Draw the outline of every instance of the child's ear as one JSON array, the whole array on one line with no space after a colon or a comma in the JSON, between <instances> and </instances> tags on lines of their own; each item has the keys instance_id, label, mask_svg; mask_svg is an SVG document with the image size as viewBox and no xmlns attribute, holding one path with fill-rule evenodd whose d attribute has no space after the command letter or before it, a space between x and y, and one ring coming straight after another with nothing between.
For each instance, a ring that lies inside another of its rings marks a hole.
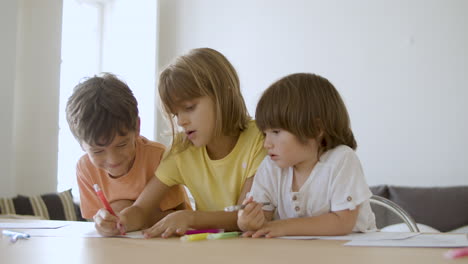
<instances>
[{"instance_id":1,"label":"child's ear","mask_svg":"<svg viewBox=\"0 0 468 264\"><path fill-rule=\"evenodd\" d=\"M318 135L318 138L321 139L322 139L324 135L324 131L321 129Z\"/></svg>"},{"instance_id":2,"label":"child's ear","mask_svg":"<svg viewBox=\"0 0 468 264\"><path fill-rule=\"evenodd\" d=\"M316 120L316 124L319 130L319 132L317 136L317 138L321 140L324 136L324 125L322 121L320 120L322 119L317 118Z\"/></svg>"}]
</instances>

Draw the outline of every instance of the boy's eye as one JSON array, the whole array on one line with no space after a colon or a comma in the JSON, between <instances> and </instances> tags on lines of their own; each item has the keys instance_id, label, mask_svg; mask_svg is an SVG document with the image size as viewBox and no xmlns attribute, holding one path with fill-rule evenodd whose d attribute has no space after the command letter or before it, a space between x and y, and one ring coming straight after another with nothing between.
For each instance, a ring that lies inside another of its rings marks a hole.
<instances>
[{"instance_id":1,"label":"boy's eye","mask_svg":"<svg viewBox=\"0 0 468 264\"><path fill-rule=\"evenodd\" d=\"M126 143L122 143L124 144L117 145L117 147L124 147L128 144Z\"/></svg>"}]
</instances>

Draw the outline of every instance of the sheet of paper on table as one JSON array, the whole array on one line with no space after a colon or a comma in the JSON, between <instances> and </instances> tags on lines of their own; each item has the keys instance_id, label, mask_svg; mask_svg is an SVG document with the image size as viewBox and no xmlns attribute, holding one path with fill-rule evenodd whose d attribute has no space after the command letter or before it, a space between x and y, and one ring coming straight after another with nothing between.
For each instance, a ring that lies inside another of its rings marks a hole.
<instances>
[{"instance_id":1,"label":"sheet of paper on table","mask_svg":"<svg viewBox=\"0 0 468 264\"><path fill-rule=\"evenodd\" d=\"M0 229L12 229L19 232L23 232L28 234L32 237L103 237L98 234L94 226L94 222L69 222L57 221L57 223L50 221L36 221L38 222L18 223L0 223ZM119 236L117 237L140 238L144 238L140 230L134 232L130 232L123 236Z\"/></svg>"},{"instance_id":2,"label":"sheet of paper on table","mask_svg":"<svg viewBox=\"0 0 468 264\"><path fill-rule=\"evenodd\" d=\"M67 223L63 221L42 221L38 220L38 221L16 222L0 222L0 229L56 229L67 225Z\"/></svg>"},{"instance_id":3,"label":"sheet of paper on table","mask_svg":"<svg viewBox=\"0 0 468 264\"><path fill-rule=\"evenodd\" d=\"M405 239L419 235L419 233L403 232L369 232L365 233L354 233L344 236L291 236L277 237L283 239L305 239L303 240L311 239L334 240L352 240L350 241L359 240L371 241L388 240L400 240Z\"/></svg>"},{"instance_id":4,"label":"sheet of paper on table","mask_svg":"<svg viewBox=\"0 0 468 264\"><path fill-rule=\"evenodd\" d=\"M364 246L387 247L432 247L430 248L438 247L443 248L464 247L468 247L468 239L467 234L433 234L426 233L416 236L401 240L353 240L345 244L345 246Z\"/></svg>"}]
</instances>

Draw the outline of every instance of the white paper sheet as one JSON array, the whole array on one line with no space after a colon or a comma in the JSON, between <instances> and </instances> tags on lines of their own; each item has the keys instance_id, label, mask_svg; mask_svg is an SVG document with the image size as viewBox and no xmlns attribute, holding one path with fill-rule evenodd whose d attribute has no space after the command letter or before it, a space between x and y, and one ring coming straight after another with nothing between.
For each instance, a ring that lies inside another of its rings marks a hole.
<instances>
[{"instance_id":1,"label":"white paper sheet","mask_svg":"<svg viewBox=\"0 0 468 264\"><path fill-rule=\"evenodd\" d=\"M97 233L93 222L71 222L67 225L56 226L51 224L50 226L47 225L48 221L46 222L33 223L30 223L26 225L23 223L17 223L16 227L21 227L19 228L13 228L12 225L4 225L9 227L7 229L13 229L16 231L23 232L28 234L32 237L104 237ZM123 236L117 236L117 237L140 238L144 238L140 230L134 232L130 232ZM34 226L31 228L29 227Z\"/></svg>"},{"instance_id":2,"label":"white paper sheet","mask_svg":"<svg viewBox=\"0 0 468 264\"><path fill-rule=\"evenodd\" d=\"M345 246L365 246L388 247L439 247L443 248L462 247L468 247L468 239L466 234L449 234L444 233L440 234L420 234L420 235L401 240L353 240L345 244Z\"/></svg>"},{"instance_id":3,"label":"white paper sheet","mask_svg":"<svg viewBox=\"0 0 468 264\"><path fill-rule=\"evenodd\" d=\"M56 229L64 226L68 224L67 223L62 221L46 221L36 220L38 221L26 222L0 222L0 229Z\"/></svg>"},{"instance_id":4,"label":"white paper sheet","mask_svg":"<svg viewBox=\"0 0 468 264\"><path fill-rule=\"evenodd\" d=\"M419 235L419 233L403 232L370 232L366 233L354 233L344 236L289 236L277 237L283 239L303 239L305 240L310 239L333 240L352 240L350 241L359 240L357 241L363 240L368 241L391 240L400 240L405 239Z\"/></svg>"}]
</instances>

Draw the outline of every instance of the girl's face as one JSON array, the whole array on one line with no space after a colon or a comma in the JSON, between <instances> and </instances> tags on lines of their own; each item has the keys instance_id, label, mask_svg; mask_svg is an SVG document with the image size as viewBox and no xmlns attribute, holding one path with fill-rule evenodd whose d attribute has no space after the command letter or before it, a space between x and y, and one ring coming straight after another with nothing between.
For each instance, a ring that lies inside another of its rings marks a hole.
<instances>
[{"instance_id":1,"label":"girl's face","mask_svg":"<svg viewBox=\"0 0 468 264\"><path fill-rule=\"evenodd\" d=\"M264 146L267 150L270 157L280 168L295 167L300 167L301 165L314 164L317 162L318 145L316 139L308 139L306 143L300 142L296 136L288 131L281 129L267 129L264 131L265 135Z\"/></svg>"},{"instance_id":2,"label":"girl's face","mask_svg":"<svg viewBox=\"0 0 468 264\"><path fill-rule=\"evenodd\" d=\"M107 172L110 176L119 177L127 174L133 165L136 152L136 140L139 134L138 132L130 132L123 136L117 134L108 146L99 146L89 145L83 142L82 145L83 150L87 153L90 160L94 166Z\"/></svg>"},{"instance_id":3,"label":"girl's face","mask_svg":"<svg viewBox=\"0 0 468 264\"><path fill-rule=\"evenodd\" d=\"M184 131L188 140L190 140L194 146L199 147L208 145L212 141L215 127L215 112L214 104L211 98L207 96L203 96L190 100L182 101L174 110L174 114L177 119L177 123Z\"/></svg>"}]
</instances>

